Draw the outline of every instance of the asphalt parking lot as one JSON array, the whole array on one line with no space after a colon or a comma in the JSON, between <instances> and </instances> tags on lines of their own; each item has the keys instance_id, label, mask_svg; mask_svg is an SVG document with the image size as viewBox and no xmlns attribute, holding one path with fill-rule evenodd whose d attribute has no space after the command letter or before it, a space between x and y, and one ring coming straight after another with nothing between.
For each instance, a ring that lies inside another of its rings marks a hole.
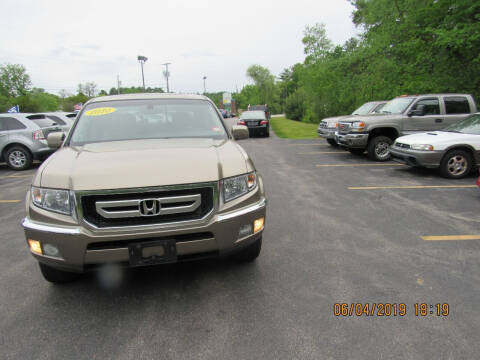
<instances>
[{"instance_id":1,"label":"asphalt parking lot","mask_svg":"<svg viewBox=\"0 0 480 360\"><path fill-rule=\"evenodd\" d=\"M88 274L77 282L63 286L54 286L44 281L33 258L28 253L20 223L24 215L24 197L35 169L19 173L0 165L0 323L0 359L132 359L171 358L194 359L228 358L249 359L474 359L480 352L480 313L477 308L480 291L480 221L478 214L480 195L473 176L455 181L444 179L435 171L408 168L395 163L372 163L364 157L329 147L323 140L286 140L271 136L240 141L264 178L269 204L262 253L254 264L241 265L222 259L125 271L117 284L106 286L100 274ZM334 316L335 303L386 304L407 304L406 316ZM449 316L426 315L416 317L414 303L449 304Z\"/></svg>"}]
</instances>

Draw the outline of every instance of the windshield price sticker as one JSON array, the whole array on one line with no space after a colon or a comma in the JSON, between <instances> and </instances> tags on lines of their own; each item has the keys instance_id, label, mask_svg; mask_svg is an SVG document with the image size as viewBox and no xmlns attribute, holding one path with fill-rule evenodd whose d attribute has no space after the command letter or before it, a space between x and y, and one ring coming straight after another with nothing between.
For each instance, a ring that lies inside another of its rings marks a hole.
<instances>
[{"instance_id":1,"label":"windshield price sticker","mask_svg":"<svg viewBox=\"0 0 480 360\"><path fill-rule=\"evenodd\" d=\"M112 113L116 111L118 109L111 107L100 107L102 108L98 108L86 111L84 114L84 115L89 116L100 116Z\"/></svg>"}]
</instances>

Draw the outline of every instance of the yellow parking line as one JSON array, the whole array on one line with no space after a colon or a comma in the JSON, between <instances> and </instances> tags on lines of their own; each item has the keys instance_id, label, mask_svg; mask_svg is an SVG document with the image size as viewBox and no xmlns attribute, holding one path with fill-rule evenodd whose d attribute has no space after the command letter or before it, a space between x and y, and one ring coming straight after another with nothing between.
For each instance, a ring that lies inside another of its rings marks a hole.
<instances>
[{"instance_id":1,"label":"yellow parking line","mask_svg":"<svg viewBox=\"0 0 480 360\"><path fill-rule=\"evenodd\" d=\"M376 186L354 187L348 187L349 190L369 190L390 189L423 189L446 188L475 188L478 186L474 185L407 185L403 186Z\"/></svg>"},{"instance_id":2,"label":"yellow parking line","mask_svg":"<svg viewBox=\"0 0 480 360\"><path fill-rule=\"evenodd\" d=\"M449 235L445 236L422 236L421 239L425 241L439 241L460 240L458 241L467 240L480 240L480 235Z\"/></svg>"},{"instance_id":3,"label":"yellow parking line","mask_svg":"<svg viewBox=\"0 0 480 360\"><path fill-rule=\"evenodd\" d=\"M29 177L33 177L33 175L6 175L4 176L0 176L0 178L18 178Z\"/></svg>"},{"instance_id":4,"label":"yellow parking line","mask_svg":"<svg viewBox=\"0 0 480 360\"><path fill-rule=\"evenodd\" d=\"M0 200L0 203L17 203L21 201L22 200Z\"/></svg>"},{"instance_id":5,"label":"yellow parking line","mask_svg":"<svg viewBox=\"0 0 480 360\"><path fill-rule=\"evenodd\" d=\"M351 164L317 164L316 167L355 167L380 166L404 166L406 165L395 163L355 163Z\"/></svg>"},{"instance_id":6,"label":"yellow parking line","mask_svg":"<svg viewBox=\"0 0 480 360\"><path fill-rule=\"evenodd\" d=\"M323 151L318 151L316 152L307 152L297 153L298 155L302 155L319 154L335 154L333 153L340 154L350 154L349 152L337 151L327 151L321 152Z\"/></svg>"}]
</instances>

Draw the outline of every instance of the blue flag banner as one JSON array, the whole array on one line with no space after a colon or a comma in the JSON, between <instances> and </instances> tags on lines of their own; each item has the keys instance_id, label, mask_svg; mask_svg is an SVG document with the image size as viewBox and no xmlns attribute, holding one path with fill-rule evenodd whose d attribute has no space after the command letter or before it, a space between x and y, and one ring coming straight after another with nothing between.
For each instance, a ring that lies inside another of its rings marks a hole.
<instances>
[{"instance_id":1,"label":"blue flag banner","mask_svg":"<svg viewBox=\"0 0 480 360\"><path fill-rule=\"evenodd\" d=\"M8 113L18 113L19 111L19 105L16 105L7 110Z\"/></svg>"}]
</instances>

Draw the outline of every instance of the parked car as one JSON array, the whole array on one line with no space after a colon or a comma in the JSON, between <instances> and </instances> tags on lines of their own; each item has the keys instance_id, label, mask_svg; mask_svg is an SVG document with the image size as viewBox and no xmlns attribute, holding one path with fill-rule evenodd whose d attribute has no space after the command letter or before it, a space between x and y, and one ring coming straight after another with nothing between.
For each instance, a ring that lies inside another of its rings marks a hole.
<instances>
[{"instance_id":1,"label":"parked car","mask_svg":"<svg viewBox=\"0 0 480 360\"><path fill-rule=\"evenodd\" d=\"M334 117L326 118L321 121L317 130L318 135L326 139L328 143L332 146L338 146L335 137L335 132L337 131L338 121L343 120L353 115L366 115L376 113L380 111L387 101L372 101L364 104L354 111L350 115L346 115Z\"/></svg>"},{"instance_id":2,"label":"parked car","mask_svg":"<svg viewBox=\"0 0 480 360\"><path fill-rule=\"evenodd\" d=\"M440 130L476 112L477 108L472 96L467 94L427 94L423 95L401 96L390 101L382 108L381 113L363 116L353 116L338 122L338 128L336 134L336 141L354 154L360 154L367 150L370 159L378 161L385 161L390 159L390 146L397 137L418 132Z\"/></svg>"},{"instance_id":3,"label":"parked car","mask_svg":"<svg viewBox=\"0 0 480 360\"><path fill-rule=\"evenodd\" d=\"M84 105L74 126L63 143L60 134L49 134L48 141L51 147L62 147L38 169L26 199L27 214L22 223L30 252L39 262L41 271L46 280L56 283L69 281L88 269L113 262L133 267L153 265L209 257L231 255L242 261L252 261L260 255L266 212L266 201L262 177L257 172L251 159L234 139L249 137L246 126L235 126L228 132L213 102L206 97L196 95L148 94L128 94L95 98Z\"/></svg>"},{"instance_id":4,"label":"parked car","mask_svg":"<svg viewBox=\"0 0 480 360\"><path fill-rule=\"evenodd\" d=\"M221 113L223 118L228 118L228 115L226 110L224 109L219 109L220 113Z\"/></svg>"},{"instance_id":5,"label":"parked car","mask_svg":"<svg viewBox=\"0 0 480 360\"><path fill-rule=\"evenodd\" d=\"M269 125L269 121L266 117L264 111L254 110L256 111L244 111L241 115L237 123L239 125L243 125L248 127L249 135L254 136L259 134L264 136L269 137L269 131L270 127Z\"/></svg>"},{"instance_id":6,"label":"parked car","mask_svg":"<svg viewBox=\"0 0 480 360\"><path fill-rule=\"evenodd\" d=\"M76 114L74 114L66 112L54 112L50 113L43 113L38 115L45 115L45 117L53 121L62 128L62 129L65 133L69 133L68 132L72 126L75 120Z\"/></svg>"},{"instance_id":7,"label":"parked car","mask_svg":"<svg viewBox=\"0 0 480 360\"><path fill-rule=\"evenodd\" d=\"M418 167L439 168L443 176L449 178L462 178L469 174L472 168L476 169L480 162L480 119L480 113L468 117L448 127L443 130L398 137L390 150L393 160L412 166Z\"/></svg>"},{"instance_id":8,"label":"parked car","mask_svg":"<svg viewBox=\"0 0 480 360\"><path fill-rule=\"evenodd\" d=\"M16 113L7 113L5 114L0 114L0 160L5 161L10 168L14 170L24 170L29 168L34 160L43 160L51 154L57 150L48 146L46 139L49 133L53 131L61 131L60 127L53 125L52 121L43 117L38 118L36 114Z\"/></svg>"},{"instance_id":9,"label":"parked car","mask_svg":"<svg viewBox=\"0 0 480 360\"><path fill-rule=\"evenodd\" d=\"M477 179L476 183L479 188L480 186L480 176L477 178ZM480 170L479 173L480 174Z\"/></svg>"}]
</instances>

